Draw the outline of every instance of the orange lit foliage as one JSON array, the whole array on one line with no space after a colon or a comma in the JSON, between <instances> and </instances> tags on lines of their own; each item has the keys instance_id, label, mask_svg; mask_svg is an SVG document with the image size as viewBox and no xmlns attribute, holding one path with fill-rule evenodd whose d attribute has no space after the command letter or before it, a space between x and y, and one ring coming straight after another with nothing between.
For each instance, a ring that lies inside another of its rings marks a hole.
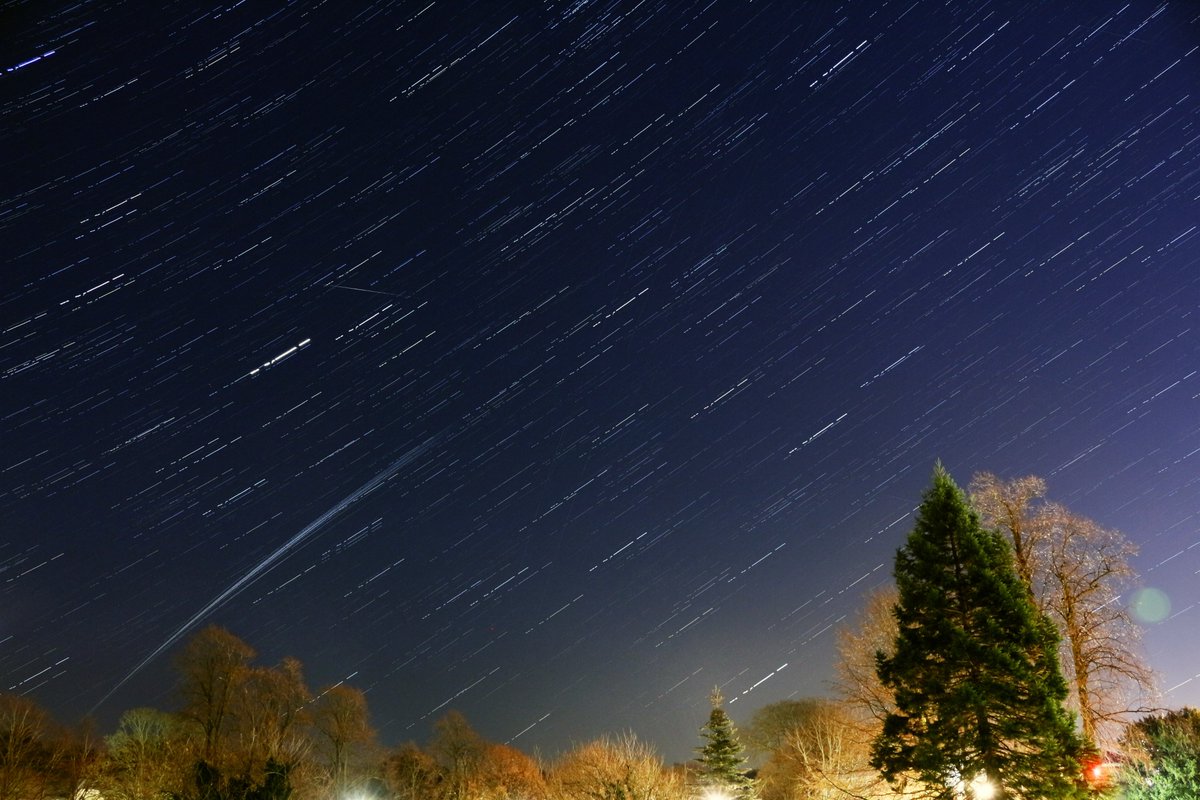
<instances>
[{"instance_id":1,"label":"orange lit foliage","mask_svg":"<svg viewBox=\"0 0 1200 800\"><path fill-rule=\"evenodd\" d=\"M537 764L531 757L513 747L501 744L487 744L480 765L481 795L489 800L522 800L545 797L546 792L545 781Z\"/></svg>"}]
</instances>

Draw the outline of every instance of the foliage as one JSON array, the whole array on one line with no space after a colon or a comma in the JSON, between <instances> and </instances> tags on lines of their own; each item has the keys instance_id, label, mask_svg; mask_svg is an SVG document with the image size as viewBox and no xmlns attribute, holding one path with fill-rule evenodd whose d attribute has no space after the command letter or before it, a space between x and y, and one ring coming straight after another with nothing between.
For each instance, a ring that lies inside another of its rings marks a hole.
<instances>
[{"instance_id":1,"label":"foliage","mask_svg":"<svg viewBox=\"0 0 1200 800\"><path fill-rule=\"evenodd\" d=\"M1132 756L1119 777L1125 800L1177 800L1200 797L1200 710L1185 708L1160 715L1143 718L1129 728L1125 743Z\"/></svg>"},{"instance_id":2,"label":"foliage","mask_svg":"<svg viewBox=\"0 0 1200 800\"><path fill-rule=\"evenodd\" d=\"M889 582L870 591L856 619L837 631L837 659L834 686L840 701L840 724L846 729L838 734L848 738L858 750L849 750L869 768L871 743L882 733L884 721L896 709L894 692L880 680L877 665L879 653L891 657L899 630L894 611L899 596L895 585ZM849 789L846 793L862 800L902 797L919 792L920 783L909 773L894 775L890 785L873 768L870 775L860 766L838 781L839 786ZM843 797L841 793L829 797Z\"/></svg>"},{"instance_id":3,"label":"foliage","mask_svg":"<svg viewBox=\"0 0 1200 800\"><path fill-rule=\"evenodd\" d=\"M597 740L574 748L548 769L513 747L486 741L457 710L438 720L427 748L410 742L385 754L376 749L364 693L340 683L314 698L305 683L302 665L289 657L275 666L253 665L254 649L230 632L214 626L202 630L185 645L176 661L182 704L177 714L146 707L125 712L113 733L101 740L85 725L63 730L29 698L0 694L0 800L50 800L94 790L108 800L339 800L354 791L395 800L680 800L695 796L685 769L667 770L654 750L631 735ZM764 763L757 783L746 778L744 748L717 694L697 762L708 786L749 799L760 789L765 800L808 798L891 800L899 796L870 767L871 744L886 718L907 713L896 702L897 683L882 682L873 662L875 650L885 651L884 661L895 660L900 627L891 612L899 596L885 590L874 596L855 631L844 631L838 642L843 658L839 678L848 703L841 705L819 700L784 701L759 710L747 728L745 739ZM1174 762L1165 759L1154 774L1174 775ZM1042 564L1055 564L1055 552L1046 550Z\"/></svg>"},{"instance_id":4,"label":"foliage","mask_svg":"<svg viewBox=\"0 0 1200 800\"><path fill-rule=\"evenodd\" d=\"M712 708L708 722L701 730L701 736L706 743L698 749L698 761L703 779L707 785L718 787L733 793L737 798L748 798L754 795L753 781L746 775L746 757L735 727L722 706L722 698L718 689L711 696Z\"/></svg>"},{"instance_id":5,"label":"foliage","mask_svg":"<svg viewBox=\"0 0 1200 800\"><path fill-rule=\"evenodd\" d=\"M227 776L217 767L203 760L195 762L190 779L182 791L170 795L173 800L290 800L293 792L289 777L290 767L269 758L265 765L261 779L256 780L245 774Z\"/></svg>"},{"instance_id":6,"label":"foliage","mask_svg":"<svg viewBox=\"0 0 1200 800\"><path fill-rule=\"evenodd\" d=\"M896 709L886 715L882 731L873 743L872 762L890 781L915 772L930 797L945 796L948 788L985 774L1003 798L1068 797L1073 795L1081 747L1062 703L1068 692L1056 659L1058 636L1051 622L1035 609L1015 569L1009 547L999 534L984 529L961 491L939 463L918 512L914 529L896 556L895 571L898 599L895 609L898 631L892 655L879 654L877 668L882 683L894 692Z\"/></svg>"}]
</instances>

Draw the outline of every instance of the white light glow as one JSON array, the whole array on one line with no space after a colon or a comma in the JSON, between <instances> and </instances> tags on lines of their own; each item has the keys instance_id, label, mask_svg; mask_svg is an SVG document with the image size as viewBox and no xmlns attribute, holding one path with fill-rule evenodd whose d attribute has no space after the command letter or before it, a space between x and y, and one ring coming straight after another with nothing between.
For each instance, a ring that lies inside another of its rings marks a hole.
<instances>
[{"instance_id":1,"label":"white light glow","mask_svg":"<svg viewBox=\"0 0 1200 800\"><path fill-rule=\"evenodd\" d=\"M991 800L995 797L996 789L994 785L988 780L984 774L980 774L971 783L972 794L975 800Z\"/></svg>"}]
</instances>

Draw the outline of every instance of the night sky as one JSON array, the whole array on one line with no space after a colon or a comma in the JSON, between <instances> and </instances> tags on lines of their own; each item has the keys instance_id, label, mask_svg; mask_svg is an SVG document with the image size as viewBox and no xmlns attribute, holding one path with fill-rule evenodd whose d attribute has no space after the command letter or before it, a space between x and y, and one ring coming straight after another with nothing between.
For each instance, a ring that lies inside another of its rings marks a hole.
<instances>
[{"instance_id":1,"label":"night sky","mask_svg":"<svg viewBox=\"0 0 1200 800\"><path fill-rule=\"evenodd\" d=\"M1046 477L1052 497L1136 541L1142 582L1170 599L1165 619L1145 624L1145 647L1170 707L1200 702L1200 9L1191 3L787 2L419 2L5 3L0 6L0 690L28 693L66 722L94 709L105 726L131 706L174 707L172 655L199 626L220 623L255 647L264 663L299 657L314 688L343 679L365 690L383 741L425 740L435 718L456 707L488 738L548 754L604 733L634 729L672 760L689 757L718 684L736 721L775 699L829 693L835 631L884 582L938 458L964 486L975 471Z\"/></svg>"}]
</instances>

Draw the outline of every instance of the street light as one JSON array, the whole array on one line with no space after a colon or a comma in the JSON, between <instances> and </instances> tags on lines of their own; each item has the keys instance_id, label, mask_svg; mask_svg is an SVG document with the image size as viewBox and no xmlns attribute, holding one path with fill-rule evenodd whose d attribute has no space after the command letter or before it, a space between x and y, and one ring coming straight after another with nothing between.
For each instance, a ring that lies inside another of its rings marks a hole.
<instances>
[{"instance_id":1,"label":"street light","mask_svg":"<svg viewBox=\"0 0 1200 800\"><path fill-rule=\"evenodd\" d=\"M992 800L996 794L996 786L989 781L984 773L980 773L971 783L972 794L975 800Z\"/></svg>"}]
</instances>

